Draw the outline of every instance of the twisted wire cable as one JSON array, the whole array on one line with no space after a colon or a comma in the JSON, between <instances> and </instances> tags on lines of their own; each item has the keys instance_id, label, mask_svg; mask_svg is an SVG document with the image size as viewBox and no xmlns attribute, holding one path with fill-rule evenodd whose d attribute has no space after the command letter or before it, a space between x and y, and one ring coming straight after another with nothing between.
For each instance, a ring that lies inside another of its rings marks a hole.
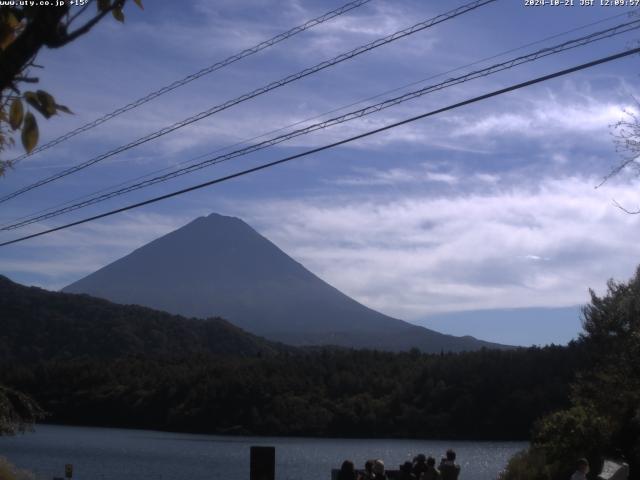
<instances>
[{"instance_id":1,"label":"twisted wire cable","mask_svg":"<svg viewBox=\"0 0 640 480\"><path fill-rule=\"evenodd\" d=\"M559 37L625 16L629 17L628 12L617 14L555 34L475 61L465 65L461 66L411 82L330 110L257 135L237 141L232 144L217 148L206 153L178 163L178 166L194 163L216 153L234 148L273 134L319 119L357 105L392 94L423 83L427 81L460 71L526 48L534 46ZM158 174L173 169L174 165L155 170L98 190L39 210L13 219L11 222L15 222L58 209L97 195ZM0 228L1 230L10 223L5 222Z\"/></svg>"},{"instance_id":2,"label":"twisted wire cable","mask_svg":"<svg viewBox=\"0 0 640 480\"><path fill-rule=\"evenodd\" d=\"M0 204L34 189L82 170L113 156L151 141L246 101L256 97L353 58L367 52L457 17L480 7L498 0L476 0L450 11L366 44L293 74L259 88L168 126L74 166L52 175L1 197Z\"/></svg>"},{"instance_id":3,"label":"twisted wire cable","mask_svg":"<svg viewBox=\"0 0 640 480\"><path fill-rule=\"evenodd\" d=\"M337 147L417 121L510 92L589 68L640 53L640 47L638 47L585 63L503 88L434 110L430 111L408 118L331 143L296 154L217 178L176 191L142 201L59 226L0 243L0 247L7 246L90 222L161 201L224 182L266 169L310 155Z\"/></svg>"},{"instance_id":4,"label":"twisted wire cable","mask_svg":"<svg viewBox=\"0 0 640 480\"><path fill-rule=\"evenodd\" d=\"M431 93L479 78L484 77L527 63L552 55L583 46L640 28L640 19L621 24L601 31L596 32L524 55L457 77L385 100L348 113L289 132L252 145L187 166L162 175L115 190L63 208L2 227L2 231L14 230L40 221L45 220L114 198L118 196L178 177L267 148L294 138L370 115Z\"/></svg>"}]
</instances>

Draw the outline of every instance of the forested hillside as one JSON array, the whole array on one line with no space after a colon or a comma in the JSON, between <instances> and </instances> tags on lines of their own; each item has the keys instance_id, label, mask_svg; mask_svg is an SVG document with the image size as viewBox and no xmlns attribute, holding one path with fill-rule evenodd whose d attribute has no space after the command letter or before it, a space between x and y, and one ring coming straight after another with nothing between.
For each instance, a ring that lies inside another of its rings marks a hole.
<instances>
[{"instance_id":1,"label":"forested hillside","mask_svg":"<svg viewBox=\"0 0 640 480\"><path fill-rule=\"evenodd\" d=\"M2 278L0 282L0 353L0 383L32 396L48 413L47 422L135 427L182 431L279 435L493 439L526 439L536 417L568 405L568 387L577 368L586 365L581 346L479 351L463 353L424 354L416 350L400 353L334 348L297 349L267 342L218 319L204 320L188 319L134 306L121 306L86 296L56 293L21 286Z\"/></svg>"},{"instance_id":2,"label":"forested hillside","mask_svg":"<svg viewBox=\"0 0 640 480\"><path fill-rule=\"evenodd\" d=\"M0 275L0 361L5 362L13 361L28 362L43 360L89 357L93 359L121 357L127 355L139 355L147 357L181 357L194 354L253 355L274 353L279 348L284 348L247 333L220 318L203 320L186 318L136 306L124 306L87 296L51 292L33 287L24 287Z\"/></svg>"}]
</instances>

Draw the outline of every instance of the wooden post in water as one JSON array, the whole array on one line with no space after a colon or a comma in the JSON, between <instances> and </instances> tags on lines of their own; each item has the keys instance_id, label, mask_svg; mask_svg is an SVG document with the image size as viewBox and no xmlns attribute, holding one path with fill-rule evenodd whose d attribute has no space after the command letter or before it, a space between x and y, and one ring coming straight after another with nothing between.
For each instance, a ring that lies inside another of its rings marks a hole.
<instances>
[{"instance_id":1,"label":"wooden post in water","mask_svg":"<svg viewBox=\"0 0 640 480\"><path fill-rule=\"evenodd\" d=\"M275 480L275 447L268 447L252 446L250 449L250 480Z\"/></svg>"}]
</instances>

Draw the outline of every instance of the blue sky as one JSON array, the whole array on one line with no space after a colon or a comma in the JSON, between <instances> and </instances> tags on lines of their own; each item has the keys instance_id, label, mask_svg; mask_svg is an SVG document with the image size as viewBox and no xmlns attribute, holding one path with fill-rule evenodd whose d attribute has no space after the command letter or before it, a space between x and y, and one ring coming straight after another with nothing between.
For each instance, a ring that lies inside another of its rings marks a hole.
<instances>
[{"instance_id":1,"label":"blue sky","mask_svg":"<svg viewBox=\"0 0 640 480\"><path fill-rule=\"evenodd\" d=\"M197 217L213 212L239 216L319 276L361 302L390 315L458 334L466 333L507 343L563 343L577 334L580 323L575 307L588 301L588 287L602 293L607 278L628 279L640 261L639 216L626 215L613 205L613 199L633 209L640 204L640 181L627 171L598 189L594 188L620 159L612 142L610 125L637 109L639 61L635 56L427 119L374 137L188 195L104 220L0 249L0 272L19 282L56 290ZM379 49L238 106L0 205L1 223L178 163L238 142L556 34L596 22L601 23L480 64L476 68L627 21L622 7L525 7L521 0L502 0ZM277 0L168 2L148 0L142 12L130 4L124 26L109 18L87 36L58 51L45 51L39 56L41 85L76 114L40 121L42 143L162 86L340 5L341 1ZM369 4L177 90L63 144L24 160L0 182L1 195L289 74L465 3L457 1L372 0ZM639 41L636 31L433 94L351 123L296 139L285 144L12 233L0 232L2 241L170 191L332 141L537 76L623 50ZM439 82L452 74L419 84Z\"/></svg>"}]
</instances>

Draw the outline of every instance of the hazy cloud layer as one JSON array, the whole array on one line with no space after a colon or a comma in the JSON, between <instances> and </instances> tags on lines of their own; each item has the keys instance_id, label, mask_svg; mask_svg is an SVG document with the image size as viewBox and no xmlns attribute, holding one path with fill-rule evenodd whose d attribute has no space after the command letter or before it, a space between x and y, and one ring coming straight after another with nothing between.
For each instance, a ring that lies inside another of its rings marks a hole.
<instances>
[{"instance_id":1,"label":"hazy cloud layer","mask_svg":"<svg viewBox=\"0 0 640 480\"><path fill-rule=\"evenodd\" d=\"M457 193L445 196L404 196L378 195L355 199L351 196L320 197L301 201L272 201L257 208L247 207L245 215L263 226L266 235L328 281L367 304L393 315L405 318L416 318L435 312L475 309L574 305L588 301L587 286L601 291L607 278L627 279L640 261L640 246L631 241L640 223L640 217L627 215L612 205L611 198L630 203L638 202L640 184L610 185L595 191L596 178L576 176L544 180L536 184L525 183L475 192L467 180Z\"/></svg>"}]
</instances>

